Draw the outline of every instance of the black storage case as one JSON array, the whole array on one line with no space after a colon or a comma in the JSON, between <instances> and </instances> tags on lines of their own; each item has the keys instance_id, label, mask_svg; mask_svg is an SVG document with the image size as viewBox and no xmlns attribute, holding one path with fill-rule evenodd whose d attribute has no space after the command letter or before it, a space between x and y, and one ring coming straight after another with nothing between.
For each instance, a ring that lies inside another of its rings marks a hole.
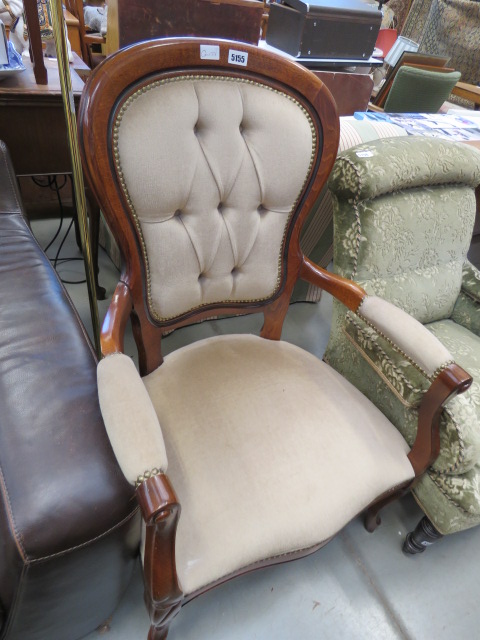
<instances>
[{"instance_id":1,"label":"black storage case","mask_svg":"<svg viewBox=\"0 0 480 640\"><path fill-rule=\"evenodd\" d=\"M296 57L348 59L365 60L372 55L382 19L382 13L376 6L367 4L361 0L285 0L284 4L270 3L269 18L266 39L267 43Z\"/></svg>"}]
</instances>

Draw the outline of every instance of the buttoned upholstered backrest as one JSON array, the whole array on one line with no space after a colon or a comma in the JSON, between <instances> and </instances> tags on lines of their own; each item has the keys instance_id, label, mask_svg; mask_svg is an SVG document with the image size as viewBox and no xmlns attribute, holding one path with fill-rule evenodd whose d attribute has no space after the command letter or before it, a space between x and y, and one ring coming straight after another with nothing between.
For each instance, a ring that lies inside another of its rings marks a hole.
<instances>
[{"instance_id":1,"label":"buttoned upholstered backrest","mask_svg":"<svg viewBox=\"0 0 480 640\"><path fill-rule=\"evenodd\" d=\"M239 43L210 42L213 59L202 57L203 40L171 40L138 44L106 61L89 81L80 109L80 130L85 168L125 260L123 279L132 290L135 304L141 314L138 292L141 287L150 321L162 327L200 311L250 307L259 307L292 290L301 255L298 231L329 173L338 146L338 120L332 98L322 83L306 70L279 57ZM231 64L231 53L234 48L247 65ZM292 255L296 266L288 267Z\"/></svg>"},{"instance_id":2,"label":"buttoned upholstered backrest","mask_svg":"<svg viewBox=\"0 0 480 640\"><path fill-rule=\"evenodd\" d=\"M434 138L408 136L374 141L350 149L339 155L329 182L334 200L334 267L337 272L358 282L370 293L383 297L400 307L423 323L450 317L461 289L462 271L471 241L476 208L474 187L480 183L480 152L467 145Z\"/></svg>"},{"instance_id":3,"label":"buttoned upholstered backrest","mask_svg":"<svg viewBox=\"0 0 480 640\"><path fill-rule=\"evenodd\" d=\"M138 89L125 103L115 119L115 154L117 170L143 245L149 286L149 301L154 318L167 319L204 304L225 301L254 301L270 298L279 286L283 238L291 215L300 197L315 156L316 144L309 115L296 100L257 82L236 78L188 75L183 77L151 82Z\"/></svg>"}]
</instances>

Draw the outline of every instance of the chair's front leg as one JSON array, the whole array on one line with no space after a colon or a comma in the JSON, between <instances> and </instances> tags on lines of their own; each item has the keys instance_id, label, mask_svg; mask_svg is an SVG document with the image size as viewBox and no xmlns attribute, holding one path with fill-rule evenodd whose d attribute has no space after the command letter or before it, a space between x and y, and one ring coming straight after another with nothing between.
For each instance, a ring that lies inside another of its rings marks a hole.
<instances>
[{"instance_id":1,"label":"chair's front leg","mask_svg":"<svg viewBox=\"0 0 480 640\"><path fill-rule=\"evenodd\" d=\"M158 474L142 482L137 489L137 495L146 525L146 532L144 562L145 600L151 623L148 640L163 640L167 637L169 625L181 607L183 599L183 593L178 582L175 563L175 539L177 526L180 513L180 506L168 479L164 474Z\"/></svg>"}]
</instances>

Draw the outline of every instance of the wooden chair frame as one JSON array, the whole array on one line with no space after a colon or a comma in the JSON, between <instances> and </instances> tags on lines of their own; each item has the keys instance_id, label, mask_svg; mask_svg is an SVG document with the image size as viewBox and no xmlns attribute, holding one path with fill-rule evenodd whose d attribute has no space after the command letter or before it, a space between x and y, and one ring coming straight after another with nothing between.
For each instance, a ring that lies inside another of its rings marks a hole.
<instances>
[{"instance_id":1,"label":"wooden chair frame","mask_svg":"<svg viewBox=\"0 0 480 640\"><path fill-rule=\"evenodd\" d=\"M182 326L216 315L262 312L265 320L260 336L272 340L279 340L294 284L300 278L331 293L351 310L356 311L366 295L363 289L353 282L326 271L310 261L300 249L300 230L310 210L326 182L336 156L339 137L339 124L334 101L323 83L303 67L251 46L235 42L235 49L248 53L248 68L227 65L228 51L233 42L181 38L141 43L120 51L106 60L89 79L80 105L79 116L79 138L86 175L124 255L124 267L103 325L101 342L104 355L123 351L125 328L130 317L139 354L141 375L151 372L162 363L161 340L164 334ZM318 146L310 173L285 235L282 253L280 286L269 300L256 303L208 304L166 321L157 321L150 315L145 300L145 267L138 234L130 216L127 202L119 185L113 160L111 123L127 97L144 84L156 79L187 74L225 75L254 80L284 92L299 101L311 117ZM175 566L175 535L180 506L166 475L159 474L143 480L137 488L137 495L146 524L145 571L145 598L151 617L150 640L160 640L166 637L169 623L186 600L179 586ZM442 370L429 388L420 407L417 438L408 457L417 476L428 467L439 451L439 417L443 406L450 397L467 389L472 379L459 367L453 363ZM378 498L370 507L367 518L367 528L372 531L379 522L378 515L379 508L410 488L410 482ZM201 60L199 43L219 45L220 61ZM282 562L281 557L261 562L264 566ZM306 555L320 548L323 544L289 557Z\"/></svg>"},{"instance_id":2,"label":"wooden chair frame","mask_svg":"<svg viewBox=\"0 0 480 640\"><path fill-rule=\"evenodd\" d=\"M78 19L79 23L79 30L80 44L83 60L90 68L94 67L92 58L91 45L106 45L106 38L100 34L92 33L87 33L84 19L83 4L83 0L66 0L65 4L67 9L72 15Z\"/></svg>"}]
</instances>

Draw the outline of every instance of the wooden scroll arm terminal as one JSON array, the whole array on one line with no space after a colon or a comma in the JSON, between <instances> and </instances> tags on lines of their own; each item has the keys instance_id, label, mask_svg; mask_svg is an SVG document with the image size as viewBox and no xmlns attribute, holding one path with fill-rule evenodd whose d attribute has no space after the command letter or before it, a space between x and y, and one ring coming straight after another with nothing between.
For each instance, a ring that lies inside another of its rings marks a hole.
<instances>
[{"instance_id":1,"label":"wooden scroll arm terminal","mask_svg":"<svg viewBox=\"0 0 480 640\"><path fill-rule=\"evenodd\" d=\"M417 476L424 472L434 461L438 457L440 450L440 443L439 424L441 413L446 403L455 396L466 391L471 386L472 380L471 376L458 365L454 363L445 367L436 377L427 391L420 405L416 438L408 456Z\"/></svg>"},{"instance_id":2,"label":"wooden scroll arm terminal","mask_svg":"<svg viewBox=\"0 0 480 640\"><path fill-rule=\"evenodd\" d=\"M133 308L133 304L129 288L125 283L120 281L117 285L102 326L101 335L101 342L102 354L105 356L110 354L124 351L124 337L126 326Z\"/></svg>"}]
</instances>

